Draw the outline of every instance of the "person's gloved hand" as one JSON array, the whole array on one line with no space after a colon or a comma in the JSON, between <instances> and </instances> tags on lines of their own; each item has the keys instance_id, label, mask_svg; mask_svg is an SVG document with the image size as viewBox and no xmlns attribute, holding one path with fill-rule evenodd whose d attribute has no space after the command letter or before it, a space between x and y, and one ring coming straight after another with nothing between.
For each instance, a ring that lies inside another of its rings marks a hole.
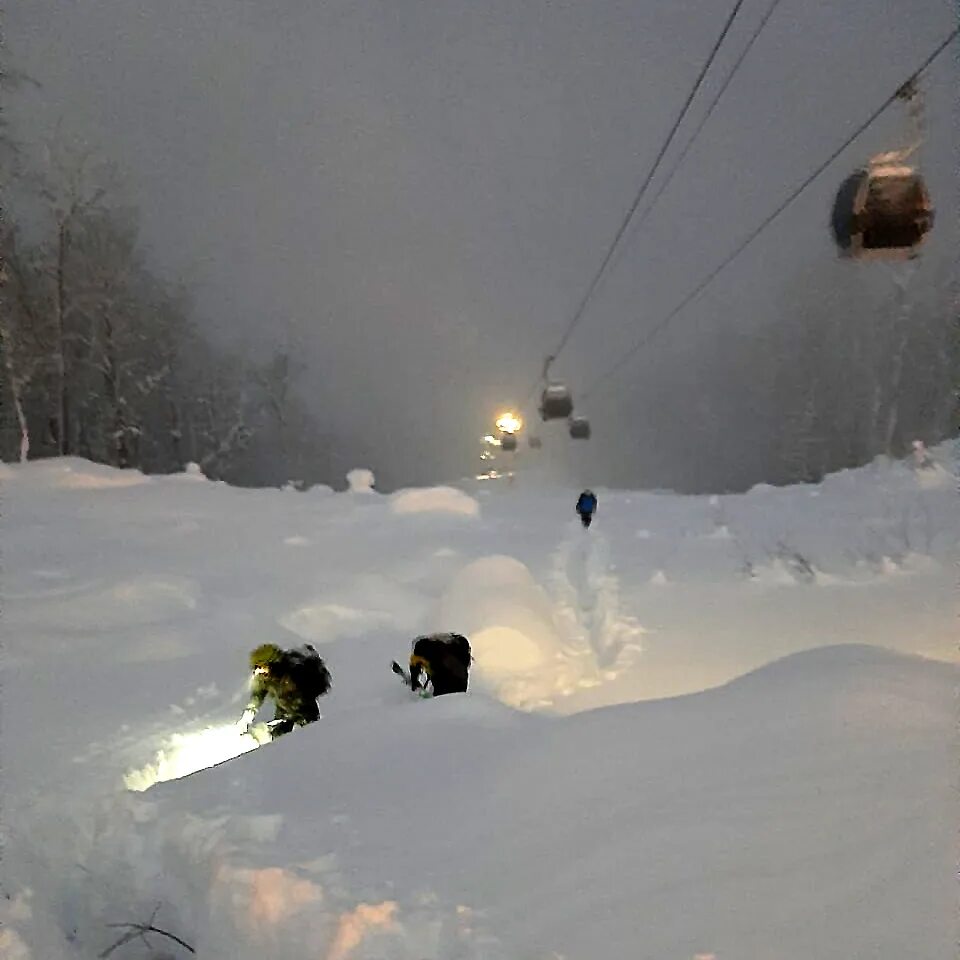
<instances>
[{"instance_id":1,"label":"person's gloved hand","mask_svg":"<svg viewBox=\"0 0 960 960\"><path fill-rule=\"evenodd\" d=\"M256 713L251 709L246 709L236 725L240 733L247 733L254 720Z\"/></svg>"},{"instance_id":2,"label":"person's gloved hand","mask_svg":"<svg viewBox=\"0 0 960 960\"><path fill-rule=\"evenodd\" d=\"M247 732L260 746L270 742L272 738L271 730L268 724L262 722L251 724Z\"/></svg>"}]
</instances>

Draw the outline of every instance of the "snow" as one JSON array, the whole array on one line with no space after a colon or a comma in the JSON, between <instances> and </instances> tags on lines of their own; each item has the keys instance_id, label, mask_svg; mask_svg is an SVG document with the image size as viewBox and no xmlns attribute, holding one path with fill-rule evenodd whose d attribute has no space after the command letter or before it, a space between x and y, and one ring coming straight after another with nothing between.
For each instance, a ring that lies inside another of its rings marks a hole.
<instances>
[{"instance_id":1,"label":"snow","mask_svg":"<svg viewBox=\"0 0 960 960\"><path fill-rule=\"evenodd\" d=\"M70 459L2 468L3 611L3 894L0 898L0 955L6 960L91 960L125 933L107 924L148 922L188 941L202 957L445 960L680 958L938 958L953 952L957 652L955 597L960 522L950 448L931 449L932 468L884 460L809 485L711 497L598 490L601 512L589 531L572 517L577 490L536 489L522 473L481 493L470 486L406 491L388 496L234 489L193 474L147 478ZM260 749L234 727L246 698L246 652L262 641L317 643L334 676L320 722ZM475 658L470 694L413 701L388 668L427 630L455 630L471 636ZM176 942L155 934L117 948L115 957L186 957Z\"/></svg>"},{"instance_id":2,"label":"snow","mask_svg":"<svg viewBox=\"0 0 960 960\"><path fill-rule=\"evenodd\" d=\"M185 465L183 474L178 477L185 480L203 482L207 479L203 473L201 467L196 462L189 462Z\"/></svg>"},{"instance_id":3,"label":"snow","mask_svg":"<svg viewBox=\"0 0 960 960\"><path fill-rule=\"evenodd\" d=\"M185 735L175 734L171 737L169 745L158 752L156 760L140 769L128 771L124 776L124 784L129 790L144 791L157 783L181 778L257 748L259 742L253 737L246 734L238 736L237 726L233 724L224 724ZM175 712L184 713L180 707Z\"/></svg>"},{"instance_id":4,"label":"snow","mask_svg":"<svg viewBox=\"0 0 960 960\"><path fill-rule=\"evenodd\" d=\"M357 468L348 472L346 477L349 491L353 493L374 493L375 477L371 470L364 468Z\"/></svg>"},{"instance_id":5,"label":"snow","mask_svg":"<svg viewBox=\"0 0 960 960\"><path fill-rule=\"evenodd\" d=\"M430 625L439 630L446 623L470 638L476 663L475 680L493 689L500 699L517 706L542 700L542 684L550 682L549 667L562 642L554 619L549 598L523 563L506 556L492 556L476 560L458 572L442 597Z\"/></svg>"},{"instance_id":6,"label":"snow","mask_svg":"<svg viewBox=\"0 0 960 960\"><path fill-rule=\"evenodd\" d=\"M458 489L444 486L426 489L414 489L399 491L390 498L391 508L395 514L446 513L474 517L479 515L480 509L478 501Z\"/></svg>"}]
</instances>

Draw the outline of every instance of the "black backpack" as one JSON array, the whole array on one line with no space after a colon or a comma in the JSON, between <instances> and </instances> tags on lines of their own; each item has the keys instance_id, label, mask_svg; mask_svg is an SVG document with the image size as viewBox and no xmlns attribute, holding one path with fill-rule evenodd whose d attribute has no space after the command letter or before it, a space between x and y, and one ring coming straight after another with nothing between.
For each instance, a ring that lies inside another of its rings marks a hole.
<instances>
[{"instance_id":1,"label":"black backpack","mask_svg":"<svg viewBox=\"0 0 960 960\"><path fill-rule=\"evenodd\" d=\"M461 681L466 681L472 659L471 649L468 639L462 635L454 633L438 633L419 637L414 641L413 653L426 659L434 672L439 670Z\"/></svg>"},{"instance_id":2,"label":"black backpack","mask_svg":"<svg viewBox=\"0 0 960 960\"><path fill-rule=\"evenodd\" d=\"M331 686L331 675L324 662L312 645L306 644L301 649L289 651L288 656L291 676L300 692L306 697L317 698L327 693Z\"/></svg>"}]
</instances>

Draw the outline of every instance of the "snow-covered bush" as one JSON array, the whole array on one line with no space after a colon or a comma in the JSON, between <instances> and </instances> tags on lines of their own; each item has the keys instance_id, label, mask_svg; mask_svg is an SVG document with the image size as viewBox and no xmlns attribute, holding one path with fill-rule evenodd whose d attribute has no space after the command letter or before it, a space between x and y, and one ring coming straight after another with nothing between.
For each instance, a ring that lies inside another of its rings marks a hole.
<instances>
[{"instance_id":1,"label":"snow-covered bush","mask_svg":"<svg viewBox=\"0 0 960 960\"><path fill-rule=\"evenodd\" d=\"M375 482L375 477L371 470L363 468L357 468L347 472L346 478L350 493L370 493L374 492Z\"/></svg>"}]
</instances>

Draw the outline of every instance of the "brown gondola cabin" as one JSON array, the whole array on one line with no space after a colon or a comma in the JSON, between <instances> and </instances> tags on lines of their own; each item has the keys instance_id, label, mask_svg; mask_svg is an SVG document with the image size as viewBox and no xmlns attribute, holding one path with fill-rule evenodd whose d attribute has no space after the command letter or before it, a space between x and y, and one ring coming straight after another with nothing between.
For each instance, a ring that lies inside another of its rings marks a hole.
<instances>
[{"instance_id":1,"label":"brown gondola cabin","mask_svg":"<svg viewBox=\"0 0 960 960\"><path fill-rule=\"evenodd\" d=\"M841 255L857 260L905 260L917 256L919 248L933 225L934 213L929 193L923 179L917 171L894 155L887 154L874 158L867 166L855 172L841 185L835 200L832 219L833 234Z\"/></svg>"}]
</instances>

